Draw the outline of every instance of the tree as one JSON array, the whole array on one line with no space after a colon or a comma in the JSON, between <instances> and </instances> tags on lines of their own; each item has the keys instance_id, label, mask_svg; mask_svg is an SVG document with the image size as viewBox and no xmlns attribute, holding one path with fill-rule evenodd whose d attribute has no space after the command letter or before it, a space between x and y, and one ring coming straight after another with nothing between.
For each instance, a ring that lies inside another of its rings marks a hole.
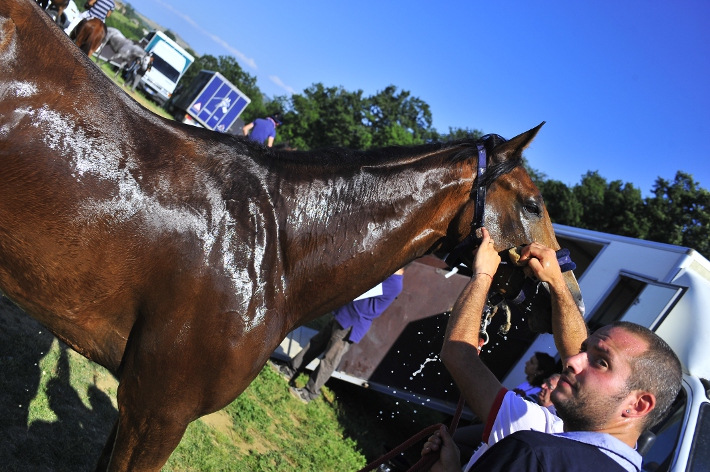
<instances>
[{"instance_id":1,"label":"tree","mask_svg":"<svg viewBox=\"0 0 710 472\"><path fill-rule=\"evenodd\" d=\"M365 124L369 127L372 138L372 146L380 147L394 145L420 144L430 139L432 135L432 116L428 104L416 97L411 97L410 92L403 90L397 93L397 87L390 85L375 95L367 98L364 102L364 116Z\"/></svg>"},{"instance_id":2,"label":"tree","mask_svg":"<svg viewBox=\"0 0 710 472\"><path fill-rule=\"evenodd\" d=\"M174 41L177 41L176 35L169 29L163 32L167 37Z\"/></svg>"},{"instance_id":3,"label":"tree","mask_svg":"<svg viewBox=\"0 0 710 472\"><path fill-rule=\"evenodd\" d=\"M656 181L653 188L653 196L646 199L646 217L649 222L648 238L652 240L694 248L705 256L710 258L710 240L708 232L710 228L710 192L700 187L699 183L693 180L692 175L678 171L672 183L659 177Z\"/></svg>"},{"instance_id":4,"label":"tree","mask_svg":"<svg viewBox=\"0 0 710 472\"><path fill-rule=\"evenodd\" d=\"M304 150L327 147L340 146L356 149L365 149L371 146L372 136L368 128L363 121L363 111L365 104L361 90L354 92L347 91L341 87L325 87L322 83L317 83L308 88L301 94L292 95L288 112L284 115L284 123L279 132L283 140L288 140L291 146Z\"/></svg>"},{"instance_id":5,"label":"tree","mask_svg":"<svg viewBox=\"0 0 710 472\"><path fill-rule=\"evenodd\" d=\"M577 199L574 193L567 185L560 181L556 180L543 180L536 183L543 196L548 213L552 222L572 226L581 227L581 223L584 210L581 204Z\"/></svg>"},{"instance_id":6,"label":"tree","mask_svg":"<svg viewBox=\"0 0 710 472\"><path fill-rule=\"evenodd\" d=\"M449 132L446 134L440 134L434 129L432 135L432 140L445 142L450 141L464 139L471 139L476 140L480 138L484 135L482 131L476 129L462 128L457 127L455 128L449 127Z\"/></svg>"},{"instance_id":7,"label":"tree","mask_svg":"<svg viewBox=\"0 0 710 472\"><path fill-rule=\"evenodd\" d=\"M580 184L575 185L572 191L583 212L577 226L594 230L645 239L647 233L648 225L644 217L643 207L644 203L639 189L635 188L631 183L624 183L618 180L609 183L596 171L589 171L582 178Z\"/></svg>"}]
</instances>

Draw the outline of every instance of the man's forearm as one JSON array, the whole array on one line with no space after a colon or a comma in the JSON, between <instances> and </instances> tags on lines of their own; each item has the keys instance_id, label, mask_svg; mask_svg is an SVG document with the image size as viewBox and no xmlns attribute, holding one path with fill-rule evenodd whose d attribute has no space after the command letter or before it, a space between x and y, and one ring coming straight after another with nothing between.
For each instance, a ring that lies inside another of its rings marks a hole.
<instances>
[{"instance_id":1,"label":"man's forearm","mask_svg":"<svg viewBox=\"0 0 710 472\"><path fill-rule=\"evenodd\" d=\"M501 387L497 379L478 357L478 343L482 314L486 299L491 283L490 277L484 273L475 276L464 289L454 306L448 325L443 347L441 353L441 358L464 396L471 409L482 421L486 420L496 396Z\"/></svg>"},{"instance_id":2,"label":"man's forearm","mask_svg":"<svg viewBox=\"0 0 710 472\"><path fill-rule=\"evenodd\" d=\"M587 337L587 327L574 299L564 282L560 284L550 285L550 292L552 304L552 319L553 335L556 347L560 356L563 361L567 358L578 353L582 343Z\"/></svg>"}]
</instances>

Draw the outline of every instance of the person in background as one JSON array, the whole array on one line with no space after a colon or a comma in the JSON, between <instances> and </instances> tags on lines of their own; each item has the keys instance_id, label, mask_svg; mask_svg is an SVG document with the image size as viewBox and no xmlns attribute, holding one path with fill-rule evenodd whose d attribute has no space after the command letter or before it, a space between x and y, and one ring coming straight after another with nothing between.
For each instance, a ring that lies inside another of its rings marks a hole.
<instances>
[{"instance_id":1,"label":"person in background","mask_svg":"<svg viewBox=\"0 0 710 472\"><path fill-rule=\"evenodd\" d=\"M252 140L263 144L266 142L267 147L272 147L276 136L276 127L282 124L282 118L280 113L275 114L263 119L259 118L248 124L242 128L243 134Z\"/></svg>"},{"instance_id":2,"label":"person in background","mask_svg":"<svg viewBox=\"0 0 710 472\"><path fill-rule=\"evenodd\" d=\"M111 13L115 8L115 4L114 0L88 0L84 6L86 10L75 18L65 29L65 31L69 36L71 33L81 20L94 18L98 18L104 23Z\"/></svg>"},{"instance_id":3,"label":"person in background","mask_svg":"<svg viewBox=\"0 0 710 472\"><path fill-rule=\"evenodd\" d=\"M543 381L555 372L556 364L555 359L547 353L539 352L535 352L531 358L525 362L525 367L526 381L516 387L513 391L523 397L530 397L532 400L540 392Z\"/></svg>"},{"instance_id":4,"label":"person in background","mask_svg":"<svg viewBox=\"0 0 710 472\"><path fill-rule=\"evenodd\" d=\"M131 91L134 92L141 79L147 72L151 70L154 60L153 53L151 52L141 57L143 58L136 59L136 63L129 77L132 82L131 87Z\"/></svg>"},{"instance_id":5,"label":"person in background","mask_svg":"<svg viewBox=\"0 0 710 472\"><path fill-rule=\"evenodd\" d=\"M333 317L290 362L281 366L280 370L292 386L298 374L305 370L306 366L323 352L324 356L317 367L311 374L308 382L304 388L289 387L291 394L305 403L309 403L320 395L320 389L330 377L351 345L358 342L365 336L371 325L373 320L382 314L402 291L404 269L401 269L382 282L382 295L355 300L334 311Z\"/></svg>"},{"instance_id":6,"label":"person in background","mask_svg":"<svg viewBox=\"0 0 710 472\"><path fill-rule=\"evenodd\" d=\"M556 415L556 409L553 404L551 400L551 394L557 386L558 382L560 378L560 374L556 373L547 378L543 383L540 391L537 395L537 401L539 405L544 407L551 411L551 413Z\"/></svg>"}]
</instances>

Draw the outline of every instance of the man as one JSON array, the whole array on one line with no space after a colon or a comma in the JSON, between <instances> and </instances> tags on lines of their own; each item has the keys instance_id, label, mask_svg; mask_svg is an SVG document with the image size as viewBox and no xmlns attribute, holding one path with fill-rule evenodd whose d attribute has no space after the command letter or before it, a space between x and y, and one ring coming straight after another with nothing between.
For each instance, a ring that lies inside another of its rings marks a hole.
<instances>
[{"instance_id":1,"label":"man","mask_svg":"<svg viewBox=\"0 0 710 472\"><path fill-rule=\"evenodd\" d=\"M535 242L525 249L522 257L540 280L548 284L552 297L553 334L563 362L563 372L551 397L559 416L553 415L545 408L526 401L503 387L477 356L478 329L486 294L491 286L490 274L494 273L499 261L488 232L483 230L483 242L476 255L473 278L455 305L449 323L441 356L476 416L488 419L484 439L490 449L476 452L464 470L479 471L497 470L548 471L641 471L641 456L633 449L640 434L660 421L679 391L682 376L680 362L668 345L651 331L633 323L620 322L601 328L585 339L579 328L580 315L565 284L553 251ZM422 455L440 449L441 455L431 471L460 471L458 453L448 432L443 428L425 444ZM582 347L575 352L571 347L574 343Z\"/></svg>"},{"instance_id":2,"label":"man","mask_svg":"<svg viewBox=\"0 0 710 472\"><path fill-rule=\"evenodd\" d=\"M131 92L135 93L135 90L143 76L152 69L152 67L154 60L153 53L151 52L136 60L137 61L133 69L129 74L129 81L131 81Z\"/></svg>"},{"instance_id":3,"label":"man","mask_svg":"<svg viewBox=\"0 0 710 472\"><path fill-rule=\"evenodd\" d=\"M556 415L556 410L550 398L552 392L556 387L560 378L560 374L553 374L544 381L541 387L540 391L537 395L537 401L539 405L549 409L552 413Z\"/></svg>"},{"instance_id":4,"label":"man","mask_svg":"<svg viewBox=\"0 0 710 472\"><path fill-rule=\"evenodd\" d=\"M104 23L111 13L115 8L115 4L114 0L88 0L85 5L86 11L79 15L69 24L65 30L66 33L71 36L71 33L81 20L85 19L98 18Z\"/></svg>"},{"instance_id":5,"label":"man","mask_svg":"<svg viewBox=\"0 0 710 472\"><path fill-rule=\"evenodd\" d=\"M290 387L291 394L305 403L309 403L320 395L320 389L331 376L352 343L358 343L366 334L375 318L379 317L390 305L402 290L404 269L401 269L382 282L382 295L362 299L351 302L333 312L334 316L323 329L312 338L306 346L289 363L282 366L280 371L292 384L300 372L304 371L307 365L322 353L325 353L317 368L312 372L305 388Z\"/></svg>"},{"instance_id":6,"label":"man","mask_svg":"<svg viewBox=\"0 0 710 472\"><path fill-rule=\"evenodd\" d=\"M243 134L252 140L263 144L266 141L268 147L272 147L276 136L276 127L282 124L281 113L277 113L264 119L257 119L243 127ZM251 135L249 133L251 129Z\"/></svg>"}]
</instances>

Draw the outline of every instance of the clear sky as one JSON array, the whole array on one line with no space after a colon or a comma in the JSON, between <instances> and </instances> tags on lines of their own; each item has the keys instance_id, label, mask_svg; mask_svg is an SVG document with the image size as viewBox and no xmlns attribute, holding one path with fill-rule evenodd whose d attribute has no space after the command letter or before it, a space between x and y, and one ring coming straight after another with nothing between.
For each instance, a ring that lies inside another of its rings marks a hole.
<instances>
[{"instance_id":1,"label":"clear sky","mask_svg":"<svg viewBox=\"0 0 710 472\"><path fill-rule=\"evenodd\" d=\"M471 127L510 138L542 122L547 122L526 154L532 166L571 186L588 170L598 170L604 178L634 183L647 196L657 176L671 180L678 169L690 173L705 188L710 190L710 0L624 0L564 1L530 0L491 2L477 1L322 1L132 0L134 9L183 37L198 54L233 55L248 73L256 75L260 89L269 96L299 93L315 82L373 94L392 84L429 103L436 129L445 133L449 127Z\"/></svg>"}]
</instances>

